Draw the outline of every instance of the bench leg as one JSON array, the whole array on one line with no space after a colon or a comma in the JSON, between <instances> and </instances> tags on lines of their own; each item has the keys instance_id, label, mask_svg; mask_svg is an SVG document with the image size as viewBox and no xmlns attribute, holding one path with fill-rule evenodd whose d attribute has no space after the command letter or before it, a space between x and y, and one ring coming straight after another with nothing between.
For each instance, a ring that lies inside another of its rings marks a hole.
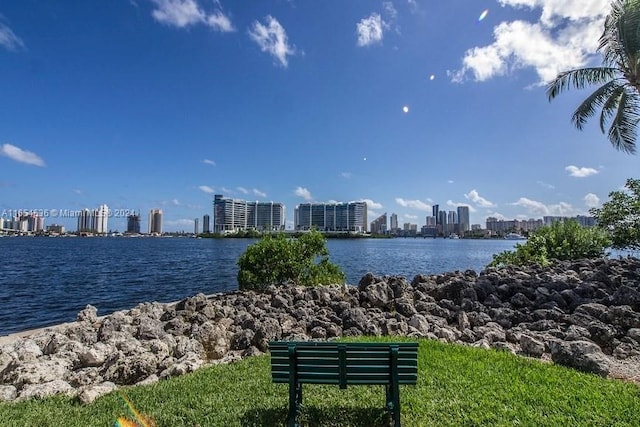
<instances>
[{"instance_id":1,"label":"bench leg","mask_svg":"<svg viewBox=\"0 0 640 427\"><path fill-rule=\"evenodd\" d=\"M302 403L302 384L296 382L295 386L290 386L289 391L289 404L288 427L298 427L299 425L297 421L299 415L300 415Z\"/></svg>"}]
</instances>

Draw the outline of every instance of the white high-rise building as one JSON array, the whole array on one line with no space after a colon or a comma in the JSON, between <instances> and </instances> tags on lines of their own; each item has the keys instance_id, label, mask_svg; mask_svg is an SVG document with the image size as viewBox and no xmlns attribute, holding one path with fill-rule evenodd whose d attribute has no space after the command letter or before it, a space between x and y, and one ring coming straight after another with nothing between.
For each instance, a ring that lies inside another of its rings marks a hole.
<instances>
[{"instance_id":1,"label":"white high-rise building","mask_svg":"<svg viewBox=\"0 0 640 427\"><path fill-rule=\"evenodd\" d=\"M94 222L95 226L95 232L99 234L103 234L107 233L108 229L108 222L109 210L108 205L104 204L100 205L98 209L94 211L95 218Z\"/></svg>"},{"instance_id":2,"label":"white high-rise building","mask_svg":"<svg viewBox=\"0 0 640 427\"><path fill-rule=\"evenodd\" d=\"M162 210L158 209L151 209L149 216L149 234L162 234Z\"/></svg>"}]
</instances>

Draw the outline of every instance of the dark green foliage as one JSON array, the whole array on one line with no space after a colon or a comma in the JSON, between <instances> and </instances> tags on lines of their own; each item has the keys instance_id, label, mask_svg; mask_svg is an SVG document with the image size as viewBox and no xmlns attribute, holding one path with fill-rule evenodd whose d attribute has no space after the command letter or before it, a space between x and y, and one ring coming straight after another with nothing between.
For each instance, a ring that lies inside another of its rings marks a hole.
<instances>
[{"instance_id":1,"label":"dark green foliage","mask_svg":"<svg viewBox=\"0 0 640 427\"><path fill-rule=\"evenodd\" d=\"M241 290L263 290L270 285L279 285L288 284L310 286L324 284L342 284L346 278L339 267L329 261L325 239L320 232L314 230L295 239L290 239L282 234L266 235L258 242L250 246L241 256L238 261L239 270L238 275L238 282Z\"/></svg>"},{"instance_id":2,"label":"dark green foliage","mask_svg":"<svg viewBox=\"0 0 640 427\"><path fill-rule=\"evenodd\" d=\"M605 249L610 243L606 233L595 227L583 227L574 220L556 221L550 226L545 226L533 233L524 244L517 244L514 251L507 251L494 255L490 266L518 265L520 266L532 264L547 265L553 260L560 261L599 257L605 255Z\"/></svg>"},{"instance_id":3,"label":"dark green foliage","mask_svg":"<svg viewBox=\"0 0 640 427\"><path fill-rule=\"evenodd\" d=\"M640 180L636 179L627 179L625 186L628 191L614 191L609 194L610 200L604 203L601 208L591 209L590 213L596 218L598 226L605 230L610 236L613 248L620 249L630 249L635 250L640 249Z\"/></svg>"}]
</instances>

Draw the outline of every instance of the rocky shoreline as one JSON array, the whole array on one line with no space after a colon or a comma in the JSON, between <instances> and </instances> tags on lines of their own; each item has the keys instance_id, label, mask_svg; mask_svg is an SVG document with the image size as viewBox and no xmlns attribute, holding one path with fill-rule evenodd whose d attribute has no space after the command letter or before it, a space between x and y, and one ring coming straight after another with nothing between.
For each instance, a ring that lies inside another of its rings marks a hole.
<instances>
[{"instance_id":1,"label":"rocky shoreline","mask_svg":"<svg viewBox=\"0 0 640 427\"><path fill-rule=\"evenodd\" d=\"M357 286L309 287L271 287L264 293L238 292L208 296L200 294L173 304L143 303L132 309L98 317L95 307L88 306L80 312L75 322L0 341L0 401L12 401L63 393L87 403L121 385L144 384L187 373L206 365L229 362L268 351L268 342L273 339L295 340L330 339L342 336L393 335L428 338L486 348L495 348L560 364L600 375L640 382L640 260L634 258L585 260L561 263L550 267L487 269L479 273L470 270L428 276L419 274L410 283L403 277L365 275Z\"/></svg>"}]
</instances>

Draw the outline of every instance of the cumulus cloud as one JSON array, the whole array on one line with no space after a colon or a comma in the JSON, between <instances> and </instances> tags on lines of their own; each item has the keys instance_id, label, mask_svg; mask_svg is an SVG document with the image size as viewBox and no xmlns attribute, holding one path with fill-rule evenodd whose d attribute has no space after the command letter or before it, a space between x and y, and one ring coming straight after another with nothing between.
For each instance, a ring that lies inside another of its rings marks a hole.
<instances>
[{"instance_id":1,"label":"cumulus cloud","mask_svg":"<svg viewBox=\"0 0 640 427\"><path fill-rule=\"evenodd\" d=\"M262 51L271 54L285 69L288 65L287 57L296 53L295 47L289 45L287 35L285 30L282 26L276 19L269 15L265 19L265 25L255 20L249 31L250 38L256 42Z\"/></svg>"},{"instance_id":2,"label":"cumulus cloud","mask_svg":"<svg viewBox=\"0 0 640 427\"><path fill-rule=\"evenodd\" d=\"M555 186L551 184L546 183L542 181L537 181L537 184L541 185L541 186L546 188L549 189L555 189Z\"/></svg>"},{"instance_id":3,"label":"cumulus cloud","mask_svg":"<svg viewBox=\"0 0 640 427\"><path fill-rule=\"evenodd\" d=\"M0 46L2 46L6 49L11 51L15 51L23 48L24 44L22 40L6 25L0 22Z\"/></svg>"},{"instance_id":4,"label":"cumulus cloud","mask_svg":"<svg viewBox=\"0 0 640 427\"><path fill-rule=\"evenodd\" d=\"M44 160L34 153L29 151L23 150L16 146L9 144L3 144L0 148L0 155L7 157L18 162L42 167L45 166Z\"/></svg>"},{"instance_id":5,"label":"cumulus cloud","mask_svg":"<svg viewBox=\"0 0 640 427\"><path fill-rule=\"evenodd\" d=\"M430 212L432 208L432 206L423 202L424 201L418 200L406 200L402 198L396 198L395 200L397 204L401 206Z\"/></svg>"},{"instance_id":6,"label":"cumulus cloud","mask_svg":"<svg viewBox=\"0 0 640 427\"><path fill-rule=\"evenodd\" d=\"M211 194L215 192L214 188L211 187L206 185L202 185L198 187L200 190L206 193Z\"/></svg>"},{"instance_id":7,"label":"cumulus cloud","mask_svg":"<svg viewBox=\"0 0 640 427\"><path fill-rule=\"evenodd\" d=\"M588 193L588 194L584 196L585 205L589 208L594 208L599 206L600 204L600 200L597 195L596 195L592 193Z\"/></svg>"},{"instance_id":8,"label":"cumulus cloud","mask_svg":"<svg viewBox=\"0 0 640 427\"><path fill-rule=\"evenodd\" d=\"M301 197L307 201L311 201L313 199L311 194L309 190L305 188L301 187L297 187L294 192L295 195Z\"/></svg>"},{"instance_id":9,"label":"cumulus cloud","mask_svg":"<svg viewBox=\"0 0 640 427\"><path fill-rule=\"evenodd\" d=\"M456 208L460 206L465 206L469 208L469 212L474 213L478 211L471 205L467 203L463 203L455 202L451 200L447 200L446 205L453 208Z\"/></svg>"},{"instance_id":10,"label":"cumulus cloud","mask_svg":"<svg viewBox=\"0 0 640 427\"><path fill-rule=\"evenodd\" d=\"M454 82L462 82L470 77L476 81L484 81L494 77L508 74L518 69L533 68L539 77L538 84L543 84L555 78L560 71L585 66L596 51L605 16L609 12L610 0L498 0L504 6L542 11L538 22L531 22L520 20L499 23L493 30L494 41L490 45L473 47L465 52L460 70L448 73Z\"/></svg>"},{"instance_id":11,"label":"cumulus cloud","mask_svg":"<svg viewBox=\"0 0 640 427\"><path fill-rule=\"evenodd\" d=\"M512 203L512 205L525 208L529 214L541 216L551 215L554 216L571 216L578 213L576 209L571 205L565 202L561 202L556 204L547 205L541 202L522 197L516 202Z\"/></svg>"},{"instance_id":12,"label":"cumulus cloud","mask_svg":"<svg viewBox=\"0 0 640 427\"><path fill-rule=\"evenodd\" d=\"M216 165L215 161L208 159L204 159L203 162L204 163L209 165L216 166Z\"/></svg>"},{"instance_id":13,"label":"cumulus cloud","mask_svg":"<svg viewBox=\"0 0 640 427\"><path fill-rule=\"evenodd\" d=\"M379 43L383 40L383 22L381 17L378 13L373 13L368 17L363 19L357 23L357 33L358 37L357 42L357 46L367 46Z\"/></svg>"},{"instance_id":14,"label":"cumulus cloud","mask_svg":"<svg viewBox=\"0 0 640 427\"><path fill-rule=\"evenodd\" d=\"M268 195L267 194L255 188L252 189L253 194L258 196L264 198Z\"/></svg>"},{"instance_id":15,"label":"cumulus cloud","mask_svg":"<svg viewBox=\"0 0 640 427\"><path fill-rule=\"evenodd\" d=\"M597 174L599 172L596 169L587 167L579 167L572 165L568 165L570 166L565 167L565 170L569 172L572 177L582 178Z\"/></svg>"},{"instance_id":16,"label":"cumulus cloud","mask_svg":"<svg viewBox=\"0 0 640 427\"><path fill-rule=\"evenodd\" d=\"M159 22L171 26L182 28L202 24L221 32L230 32L235 31L229 17L224 14L219 6L219 2L216 2L217 6L216 10L209 14L200 7L196 0L152 0L156 7L152 12L152 16Z\"/></svg>"},{"instance_id":17,"label":"cumulus cloud","mask_svg":"<svg viewBox=\"0 0 640 427\"><path fill-rule=\"evenodd\" d=\"M382 209L383 207L383 205L374 201L370 199L361 199L360 202L366 202L368 210L369 209Z\"/></svg>"},{"instance_id":18,"label":"cumulus cloud","mask_svg":"<svg viewBox=\"0 0 640 427\"><path fill-rule=\"evenodd\" d=\"M245 188L240 186L241 187L237 187L237 190L242 193L244 194L248 194L249 192L250 191Z\"/></svg>"},{"instance_id":19,"label":"cumulus cloud","mask_svg":"<svg viewBox=\"0 0 640 427\"><path fill-rule=\"evenodd\" d=\"M470 193L464 194L465 198L469 199L477 205L484 208L488 208L495 207L494 203L493 203L481 196L480 197L479 193L474 189L469 192Z\"/></svg>"}]
</instances>

